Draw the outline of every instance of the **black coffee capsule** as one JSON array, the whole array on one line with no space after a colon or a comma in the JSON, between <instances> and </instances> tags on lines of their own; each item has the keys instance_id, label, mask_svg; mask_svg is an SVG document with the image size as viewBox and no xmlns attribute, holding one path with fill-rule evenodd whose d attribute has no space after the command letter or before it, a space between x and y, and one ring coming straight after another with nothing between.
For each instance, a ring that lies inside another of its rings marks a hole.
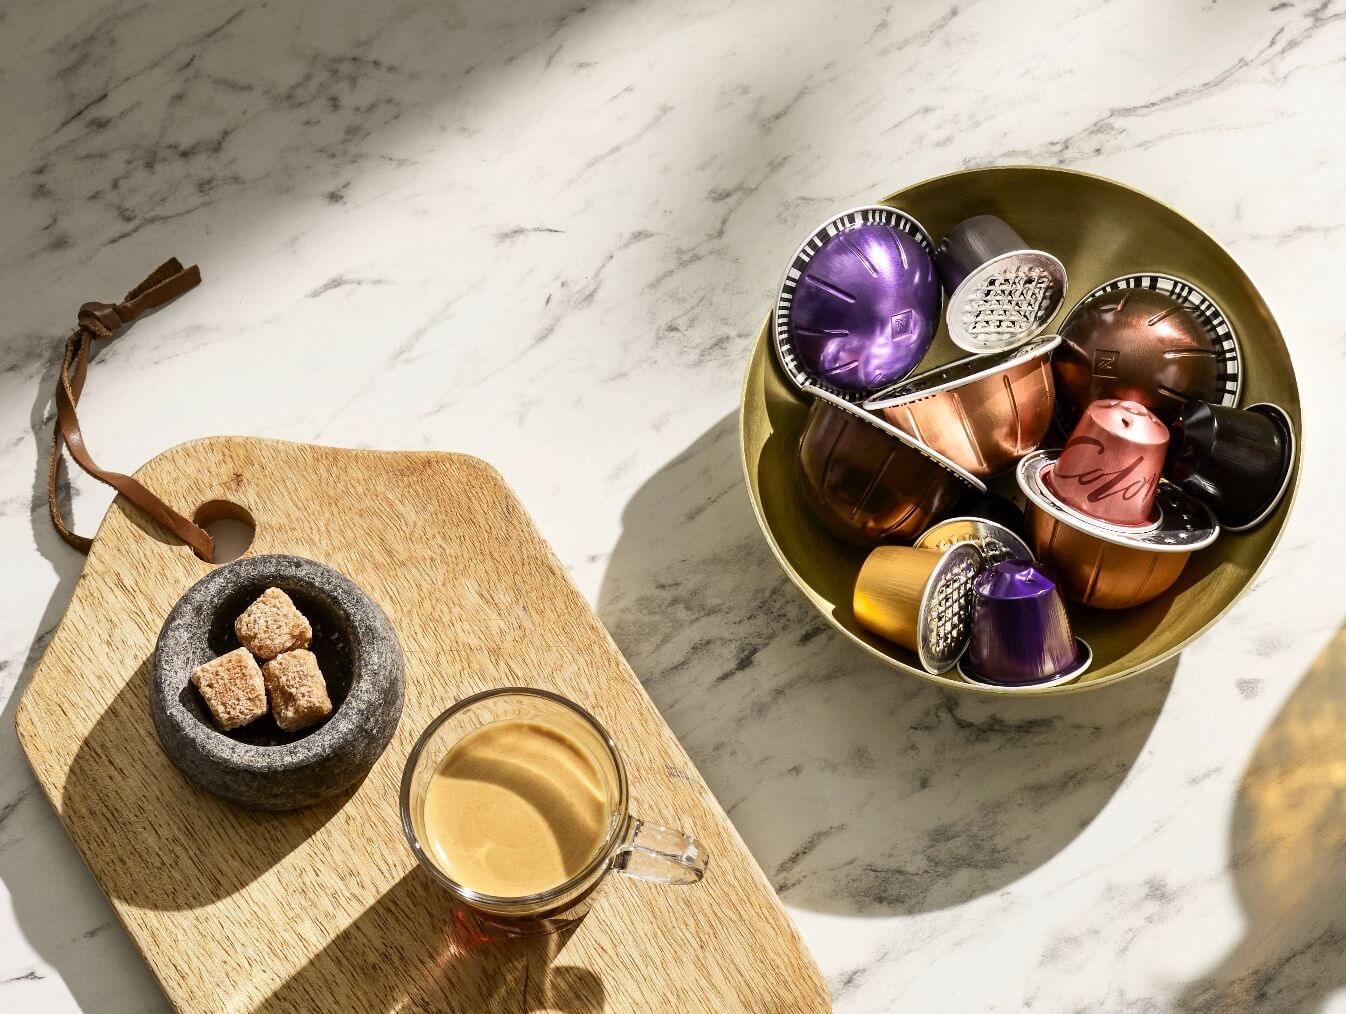
<instances>
[{"instance_id":1,"label":"black coffee capsule","mask_svg":"<svg viewBox=\"0 0 1346 1014\"><path fill-rule=\"evenodd\" d=\"M1235 531L1251 529L1263 521L1276 509L1288 486L1295 456L1293 424L1284 410L1274 404L1259 403L1240 410L1196 400L1185 403L1172 426L1165 475L1189 494L1209 505L1224 529Z\"/></svg>"}]
</instances>

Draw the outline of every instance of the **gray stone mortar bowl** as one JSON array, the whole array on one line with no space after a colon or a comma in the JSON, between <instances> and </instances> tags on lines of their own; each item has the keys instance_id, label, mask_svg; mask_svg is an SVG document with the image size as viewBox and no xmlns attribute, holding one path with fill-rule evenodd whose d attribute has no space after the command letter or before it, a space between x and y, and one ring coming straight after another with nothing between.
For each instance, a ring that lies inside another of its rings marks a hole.
<instances>
[{"instance_id":1,"label":"gray stone mortar bowl","mask_svg":"<svg viewBox=\"0 0 1346 1014\"><path fill-rule=\"evenodd\" d=\"M253 809L286 810L307 806L337 794L360 780L383 752L396 729L403 706L405 675L402 651L393 628L379 606L345 576L315 561L288 555L245 557L217 568L190 588L171 611L159 635L153 662L149 703L156 732L169 758L191 781L212 793ZM189 675L197 666L239 647L233 622L255 598L272 585L288 593L313 626L312 649L327 682L334 712L320 724L294 733L284 732L269 715L226 733L217 728Z\"/></svg>"}]
</instances>

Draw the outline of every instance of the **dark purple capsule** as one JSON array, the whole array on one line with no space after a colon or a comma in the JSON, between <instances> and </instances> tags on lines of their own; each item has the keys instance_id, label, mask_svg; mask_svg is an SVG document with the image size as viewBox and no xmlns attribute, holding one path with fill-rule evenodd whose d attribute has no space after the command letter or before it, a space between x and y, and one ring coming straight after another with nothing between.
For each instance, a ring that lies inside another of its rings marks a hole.
<instances>
[{"instance_id":1,"label":"dark purple capsule","mask_svg":"<svg viewBox=\"0 0 1346 1014\"><path fill-rule=\"evenodd\" d=\"M916 367L931 344L940 319L941 291L933 260L914 237L885 223L869 223L847 228L830 237L801 270L790 311L789 334L805 371L821 382L848 392L867 392L900 381Z\"/></svg>"},{"instance_id":2,"label":"dark purple capsule","mask_svg":"<svg viewBox=\"0 0 1346 1014\"><path fill-rule=\"evenodd\" d=\"M1006 560L983 571L974 581L969 660L976 676L987 682L1011 685L1023 685L1047 681L1076 667L1079 651L1061 595L1054 582L1030 563Z\"/></svg>"}]
</instances>

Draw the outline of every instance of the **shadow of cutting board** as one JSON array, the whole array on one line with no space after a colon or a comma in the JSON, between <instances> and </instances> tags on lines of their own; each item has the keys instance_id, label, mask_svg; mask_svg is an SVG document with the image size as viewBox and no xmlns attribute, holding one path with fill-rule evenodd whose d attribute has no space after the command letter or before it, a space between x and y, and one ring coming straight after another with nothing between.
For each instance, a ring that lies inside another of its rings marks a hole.
<instances>
[{"instance_id":1,"label":"shadow of cutting board","mask_svg":"<svg viewBox=\"0 0 1346 1014\"><path fill-rule=\"evenodd\" d=\"M407 665L406 707L393 742L364 782L343 797L294 814L255 813L218 800L187 782L161 752L148 712L149 665L160 625L179 595L211 569L119 498L107 513L71 602L17 709L18 736L44 791L173 1004L185 1011L793 1011L827 1010L827 987L760 870L606 632L496 471L477 459L453 454L354 451L245 438L211 438L175 447L146 464L136 476L181 510L221 499L245 509L257 522L251 553L286 552L316 559L347 574L382 606L400 635ZM402 767L415 738L436 714L468 693L510 684L549 687L588 707L613 734L629 768L634 814L696 833L711 855L707 877L699 886L662 887L609 876L591 914L569 939L484 940L456 919L445 894L414 864L401 833L397 796Z\"/></svg>"}]
</instances>

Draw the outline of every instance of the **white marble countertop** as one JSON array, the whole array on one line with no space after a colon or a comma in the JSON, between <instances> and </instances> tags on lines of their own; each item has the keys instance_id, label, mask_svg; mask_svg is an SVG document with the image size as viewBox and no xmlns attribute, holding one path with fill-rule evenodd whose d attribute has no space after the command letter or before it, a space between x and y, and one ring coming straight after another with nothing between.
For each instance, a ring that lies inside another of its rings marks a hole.
<instances>
[{"instance_id":1,"label":"white marble countertop","mask_svg":"<svg viewBox=\"0 0 1346 1014\"><path fill-rule=\"evenodd\" d=\"M14 739L13 707L79 575L82 560L50 530L42 490L58 347L83 300L116 298L167 255L201 264L206 284L99 353L80 412L99 461L128 471L167 446L202 434L248 433L341 445L465 450L491 460L511 482L606 623L779 891L845 1011L1346 1011L1346 610L1336 578L1346 549L1335 441L1345 438L1346 333L1334 271L1346 253L1345 4L1187 0L1075 2L618 2L571 0L297 4L188 1L152 9L124 0L14 0L0 17L0 572L0 1010L159 1011L167 1005L35 784ZM1276 308L1298 369L1309 439L1299 503L1274 560L1235 610L1173 665L1109 690L1048 703L955 697L875 665L824 626L785 581L756 530L739 471L735 410L746 357L788 253L822 216L934 174L995 162L1049 162L1114 176L1182 209L1232 250ZM110 493L76 475L73 511L82 531L96 527Z\"/></svg>"}]
</instances>

